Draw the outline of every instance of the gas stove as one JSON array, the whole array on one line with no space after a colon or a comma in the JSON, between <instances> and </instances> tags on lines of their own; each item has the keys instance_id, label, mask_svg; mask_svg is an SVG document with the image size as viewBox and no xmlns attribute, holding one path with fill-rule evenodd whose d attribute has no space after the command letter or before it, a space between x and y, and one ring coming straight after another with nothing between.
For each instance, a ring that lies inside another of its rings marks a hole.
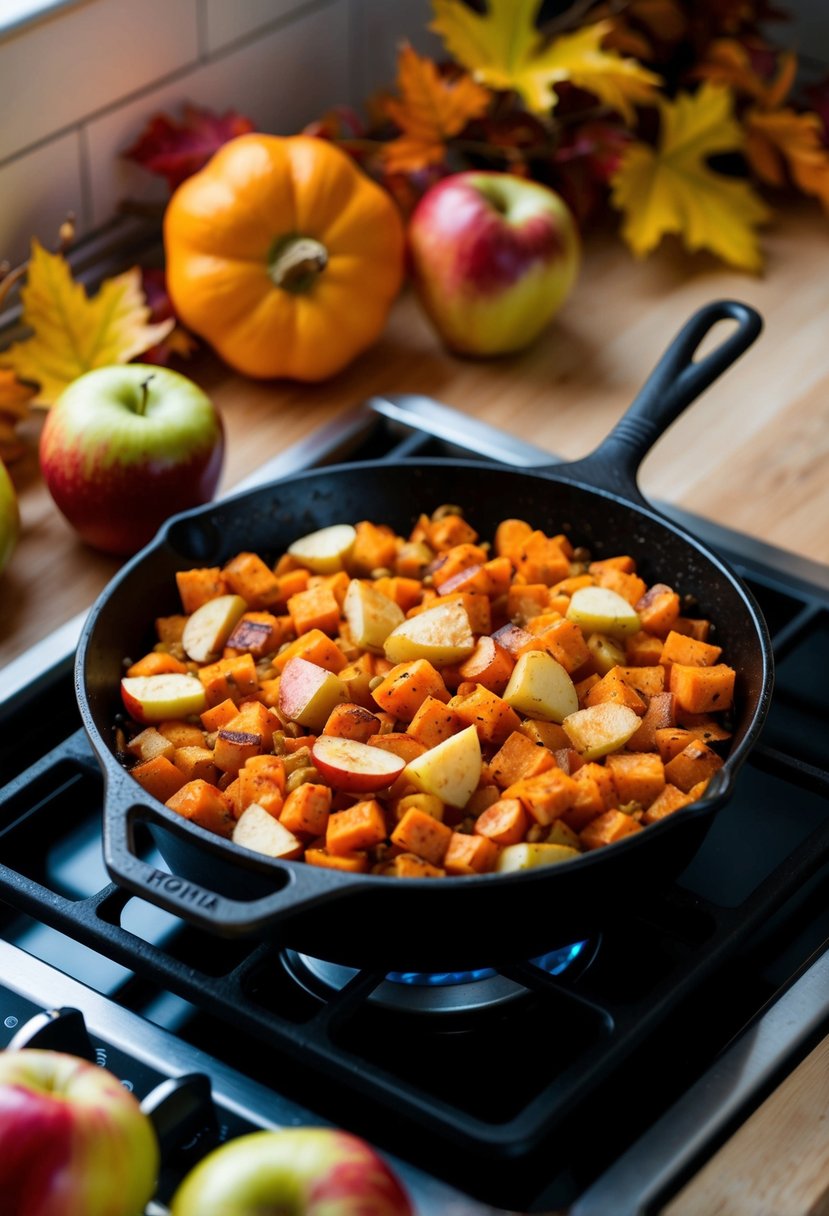
<instances>
[{"instance_id":1,"label":"gas stove","mask_svg":"<svg viewBox=\"0 0 829 1216\"><path fill-rule=\"evenodd\" d=\"M74 707L72 661L80 617L0 674L0 1046L36 1044L82 1053L110 1068L141 1097L160 1131L164 1162L156 1212L185 1171L214 1144L253 1128L329 1122L364 1136L388 1156L408 1188L419 1216L566 1210L576 1216L658 1211L732 1130L829 1031L829 779L825 733L829 703L823 675L829 666L829 570L673 509L664 509L737 568L760 602L773 637L778 680L765 733L696 857L673 885L644 908L633 898L597 936L506 967L433 975L357 971L251 940L217 941L111 884L100 855L102 779ZM374 398L266 464L236 490L339 460L413 456L478 457L524 468L552 463L552 456L426 398Z\"/></svg>"}]
</instances>

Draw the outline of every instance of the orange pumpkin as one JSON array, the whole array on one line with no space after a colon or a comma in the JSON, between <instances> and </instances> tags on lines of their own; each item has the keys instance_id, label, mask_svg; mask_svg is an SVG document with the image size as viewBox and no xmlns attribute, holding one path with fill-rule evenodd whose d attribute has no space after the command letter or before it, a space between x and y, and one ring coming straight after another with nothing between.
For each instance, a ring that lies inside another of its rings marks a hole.
<instances>
[{"instance_id":1,"label":"orange pumpkin","mask_svg":"<svg viewBox=\"0 0 829 1216\"><path fill-rule=\"evenodd\" d=\"M222 146L202 170L184 182L173 195L165 213L164 236L169 292L182 323L207 340L228 364L247 376L317 381L335 374L378 338L403 278L405 232L396 207L384 190L362 173L345 153L324 140L305 136L283 137L247 133Z\"/></svg>"}]
</instances>

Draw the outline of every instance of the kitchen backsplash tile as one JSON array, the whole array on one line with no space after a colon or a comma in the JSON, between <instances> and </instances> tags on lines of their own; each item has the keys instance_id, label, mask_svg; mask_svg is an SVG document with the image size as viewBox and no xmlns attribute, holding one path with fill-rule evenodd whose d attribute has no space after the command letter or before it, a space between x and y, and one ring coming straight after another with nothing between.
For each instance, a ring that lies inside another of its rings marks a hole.
<instances>
[{"instance_id":1,"label":"kitchen backsplash tile","mask_svg":"<svg viewBox=\"0 0 829 1216\"><path fill-rule=\"evenodd\" d=\"M203 49L209 54L215 53L228 45L270 26L275 22L309 8L309 0L209 0L203 0L204 12L203 31Z\"/></svg>"},{"instance_id":2,"label":"kitchen backsplash tile","mask_svg":"<svg viewBox=\"0 0 829 1216\"><path fill-rule=\"evenodd\" d=\"M93 227L107 220L122 199L159 200L167 197L166 185L162 181L119 156L133 142L151 115L161 111L177 112L184 101L207 106L221 113L231 108L250 117L258 129L279 134L293 134L309 120L349 94L348 46L349 42L348 10L344 0L337 0L263 36L231 53L216 58L187 74L186 79L169 83L89 123L88 142L92 206L89 221Z\"/></svg>"},{"instance_id":3,"label":"kitchen backsplash tile","mask_svg":"<svg viewBox=\"0 0 829 1216\"><path fill-rule=\"evenodd\" d=\"M196 62L198 51L196 8L191 0L101 0L65 10L0 42L0 93L3 122L0 126L0 161L34 144L79 123L122 98Z\"/></svg>"},{"instance_id":4,"label":"kitchen backsplash tile","mask_svg":"<svg viewBox=\"0 0 829 1216\"><path fill-rule=\"evenodd\" d=\"M119 157L152 114L162 110L176 114L186 102L249 114L260 129L289 134L336 102L356 103L393 76L397 42L405 36L422 47L430 11L429 0L141 0L84 0L0 37L0 198L0 257L16 261L26 255L33 232L49 241L56 219L75 211L81 234L109 220L122 198L164 199L165 185Z\"/></svg>"},{"instance_id":5,"label":"kitchen backsplash tile","mask_svg":"<svg viewBox=\"0 0 829 1216\"><path fill-rule=\"evenodd\" d=\"M0 212L0 262L5 256L14 263L28 255L31 235L37 235L43 243L51 247L56 243L59 227L69 211L80 212L83 195L81 176L80 132L72 131L15 158L0 169L0 198L4 199ZM59 189L54 188L53 183L59 183Z\"/></svg>"}]
</instances>

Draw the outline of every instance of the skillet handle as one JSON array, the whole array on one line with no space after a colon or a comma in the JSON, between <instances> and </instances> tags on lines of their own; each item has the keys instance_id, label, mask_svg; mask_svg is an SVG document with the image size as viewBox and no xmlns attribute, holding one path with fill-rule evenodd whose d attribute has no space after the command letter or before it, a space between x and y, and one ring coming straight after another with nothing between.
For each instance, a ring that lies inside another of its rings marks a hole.
<instances>
[{"instance_id":1,"label":"skillet handle","mask_svg":"<svg viewBox=\"0 0 829 1216\"><path fill-rule=\"evenodd\" d=\"M637 484L637 472L645 456L673 421L717 378L743 354L759 335L763 325L761 315L747 304L729 300L711 302L695 313L675 337L628 409L613 429L594 451L579 461L554 466L555 478L575 481L612 492L641 503L645 502ZM705 337L717 323L724 320L736 321L736 326L720 344L702 358L695 361L694 356Z\"/></svg>"},{"instance_id":2,"label":"skillet handle","mask_svg":"<svg viewBox=\"0 0 829 1216\"><path fill-rule=\"evenodd\" d=\"M350 876L314 867L283 862L246 851L242 864L246 870L267 875L275 890L251 901L230 898L200 883L159 868L139 856L136 839L136 827L140 824L156 825L167 834L182 839L188 851L197 850L201 860L212 855L229 865L225 852L226 841L183 819L180 826L162 812L145 803L128 805L116 797L104 814L103 849L107 870L117 883L134 894L197 927L224 938L263 934L274 925L290 919L299 911L347 895L351 896L361 884Z\"/></svg>"}]
</instances>

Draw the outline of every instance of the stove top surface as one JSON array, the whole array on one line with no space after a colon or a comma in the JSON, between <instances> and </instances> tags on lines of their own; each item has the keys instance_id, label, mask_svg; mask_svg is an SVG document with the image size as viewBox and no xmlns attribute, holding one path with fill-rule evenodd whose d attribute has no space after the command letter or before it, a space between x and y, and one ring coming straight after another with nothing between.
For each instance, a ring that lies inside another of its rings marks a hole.
<instances>
[{"instance_id":1,"label":"stove top surface","mask_svg":"<svg viewBox=\"0 0 829 1216\"><path fill-rule=\"evenodd\" d=\"M829 718L829 578L825 569L673 511L685 526L729 561L756 595L772 633L777 673L772 708L761 739L696 857L671 888L645 908L632 901L596 939L456 984L348 970L260 943L211 938L110 884L100 855L102 779L76 714L71 675L72 630L0 675L0 984L6 983L0 1045L8 1045L33 1016L64 1006L83 1009L96 1051L145 1096L166 1076L197 1072L211 1076L220 1115L206 1126L189 1110L186 1140L172 1136L165 1185L210 1141L253 1126L328 1120L365 1136L398 1161L421 1212L482 1212L488 1204L519 1211L608 1211L601 1196L614 1194L614 1212L648 1210L676 1188L731 1124L737 1108L748 1109L828 1030L825 1005L829 904L829 790L824 724ZM524 466L551 462L550 456L421 398L373 401L259 470L258 481L341 459L470 454ZM695 1135L670 1133L690 1120ZM63 1035L73 1019L51 1018Z\"/></svg>"}]
</instances>

